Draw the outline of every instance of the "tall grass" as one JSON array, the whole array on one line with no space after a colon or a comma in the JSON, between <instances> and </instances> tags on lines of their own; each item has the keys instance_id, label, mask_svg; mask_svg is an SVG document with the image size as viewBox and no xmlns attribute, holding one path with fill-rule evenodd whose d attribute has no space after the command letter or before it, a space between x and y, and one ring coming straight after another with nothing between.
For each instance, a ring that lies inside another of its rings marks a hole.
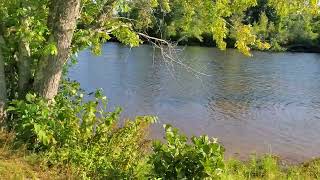
<instances>
[{"instance_id":1,"label":"tall grass","mask_svg":"<svg viewBox=\"0 0 320 180\"><path fill-rule=\"evenodd\" d=\"M226 170L222 178L226 180L236 180L240 179L253 180L289 180L287 179L294 180L307 180L320 179L320 160L315 160L305 163L293 165L289 165L281 161L280 157L276 157L271 155L267 155L259 158L255 156L248 161L241 161L233 159L226 161Z\"/></svg>"}]
</instances>

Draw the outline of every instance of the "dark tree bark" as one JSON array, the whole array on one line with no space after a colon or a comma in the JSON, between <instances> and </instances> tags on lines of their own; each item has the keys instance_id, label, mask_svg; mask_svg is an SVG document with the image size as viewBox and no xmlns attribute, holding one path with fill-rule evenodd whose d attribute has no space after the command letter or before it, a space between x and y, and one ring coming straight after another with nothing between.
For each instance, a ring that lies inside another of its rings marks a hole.
<instances>
[{"instance_id":1,"label":"dark tree bark","mask_svg":"<svg viewBox=\"0 0 320 180\"><path fill-rule=\"evenodd\" d=\"M18 75L18 94L20 98L24 98L26 94L30 89L33 85L30 85L32 77L31 68L31 62L32 62L29 42L27 41L23 38L22 37L18 45L17 59ZM27 16L21 16L20 19L21 24L25 26L27 29L30 26L27 20ZM21 0L20 5L21 8L28 7L28 2L26 1L22 1Z\"/></svg>"},{"instance_id":2,"label":"dark tree bark","mask_svg":"<svg viewBox=\"0 0 320 180\"><path fill-rule=\"evenodd\" d=\"M41 96L47 99L53 99L57 93L64 65L67 61L70 55L70 49L74 32L79 15L80 7L80 0L51 0L48 23L48 25L52 33L51 37L49 39L49 43L54 43L56 46L58 51L56 55L48 55L42 58L39 64L38 71L35 78L34 86L34 90Z\"/></svg>"},{"instance_id":3,"label":"dark tree bark","mask_svg":"<svg viewBox=\"0 0 320 180\"><path fill-rule=\"evenodd\" d=\"M1 34L1 29L0 31L0 121L2 121L5 117L5 106L7 98L7 93L5 77L4 62L4 58L2 48L3 47L5 43L2 35Z\"/></svg>"},{"instance_id":4,"label":"dark tree bark","mask_svg":"<svg viewBox=\"0 0 320 180\"><path fill-rule=\"evenodd\" d=\"M18 60L18 76L19 76L18 80L19 92L19 97L23 99L28 91L32 86L30 85L32 77L31 68L31 55L30 50L29 43L24 41L21 41L19 45Z\"/></svg>"}]
</instances>

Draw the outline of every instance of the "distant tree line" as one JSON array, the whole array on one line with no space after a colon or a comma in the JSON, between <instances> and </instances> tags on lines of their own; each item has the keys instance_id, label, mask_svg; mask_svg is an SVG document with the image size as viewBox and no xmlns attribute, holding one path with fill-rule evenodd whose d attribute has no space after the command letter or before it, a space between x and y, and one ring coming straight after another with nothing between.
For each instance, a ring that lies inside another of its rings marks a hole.
<instances>
[{"instance_id":1,"label":"distant tree line","mask_svg":"<svg viewBox=\"0 0 320 180\"><path fill-rule=\"evenodd\" d=\"M154 21L153 26L147 28L148 33L154 36L174 41L178 41L182 45L186 44L193 45L217 46L223 49L225 45L223 45L219 39L223 38L226 43L227 47L236 47L237 36L237 32L241 32L242 28L249 25L251 34L255 35L257 39L270 44L270 50L275 51L293 50L300 51L315 51L320 52L320 40L319 36L320 30L320 20L317 1L282 1L268 0L246 1L230 1L214 0L213 7L207 6L209 8L201 7L201 4L206 7L206 3L202 3L197 1L170 1L172 9L168 12L157 9L154 13ZM253 46L256 50L261 48ZM130 17L136 18L133 14ZM245 36L247 33L240 33ZM245 5L245 9L240 5ZM232 13L230 15L229 9ZM186 13L187 10L190 14Z\"/></svg>"}]
</instances>

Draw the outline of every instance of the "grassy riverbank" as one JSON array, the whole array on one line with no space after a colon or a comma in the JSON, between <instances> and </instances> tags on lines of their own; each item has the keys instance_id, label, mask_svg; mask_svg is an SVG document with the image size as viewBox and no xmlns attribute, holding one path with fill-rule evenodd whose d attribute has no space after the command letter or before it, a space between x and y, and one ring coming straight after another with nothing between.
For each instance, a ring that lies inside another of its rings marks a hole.
<instances>
[{"instance_id":1,"label":"grassy riverbank","mask_svg":"<svg viewBox=\"0 0 320 180\"><path fill-rule=\"evenodd\" d=\"M303 180L320 179L320 159L296 165L288 165L280 161L278 157L268 155L261 158L253 158L248 161L231 160L225 161L225 170L218 179L234 180L245 179L265 179L284 180L288 179L297 180ZM67 170L67 166L51 167L46 166L44 157L38 154L32 154L22 148L18 150L14 148L12 135L1 131L0 136L1 145L0 146L0 175L1 179L9 180L40 179L81 179L81 177L77 174ZM144 171L150 171L147 167ZM149 172L143 172L146 174ZM139 177L142 179L145 177Z\"/></svg>"},{"instance_id":2,"label":"grassy riverbank","mask_svg":"<svg viewBox=\"0 0 320 180\"><path fill-rule=\"evenodd\" d=\"M57 169L47 167L42 164L44 159L40 159L40 155L32 154L28 151L22 146L17 149L14 145L14 135L8 133L4 131L0 131L0 180L14 180L37 179L69 179L73 177L71 174L66 171L66 168L55 168Z\"/></svg>"},{"instance_id":3,"label":"grassy riverbank","mask_svg":"<svg viewBox=\"0 0 320 180\"><path fill-rule=\"evenodd\" d=\"M303 180L320 179L320 160L315 160L296 165L289 165L282 162L276 157L270 156L272 155L268 155L262 158L253 158L246 162L235 160L230 160L226 162L226 171L222 179L264 179L285 180L289 179L296 180Z\"/></svg>"},{"instance_id":4,"label":"grassy riverbank","mask_svg":"<svg viewBox=\"0 0 320 180\"><path fill-rule=\"evenodd\" d=\"M216 139L205 136L194 137L190 138L186 136L177 129L169 125L164 125L165 135L164 141L148 140L148 134L149 126L157 121L157 117L149 116L140 116L119 125L121 109L118 108L110 112L107 107L107 99L100 90L95 91L93 100L85 102L83 92L78 83L65 82L55 100L48 103L45 99L29 93L24 100L13 100L7 109L9 115L4 127L8 131L0 131L0 179L229 179L320 179L320 161L318 160L298 165L287 165L275 157L269 156L254 158L246 162L234 160L225 160L224 155L225 149Z\"/></svg>"},{"instance_id":5,"label":"grassy riverbank","mask_svg":"<svg viewBox=\"0 0 320 180\"><path fill-rule=\"evenodd\" d=\"M1 149L0 156L0 179L16 180L33 179L67 179L66 176L62 175L57 171L51 170L46 170L39 165L37 164L32 164L31 157L21 155L20 152L12 152L8 150ZM19 154L14 154L17 153Z\"/></svg>"}]
</instances>

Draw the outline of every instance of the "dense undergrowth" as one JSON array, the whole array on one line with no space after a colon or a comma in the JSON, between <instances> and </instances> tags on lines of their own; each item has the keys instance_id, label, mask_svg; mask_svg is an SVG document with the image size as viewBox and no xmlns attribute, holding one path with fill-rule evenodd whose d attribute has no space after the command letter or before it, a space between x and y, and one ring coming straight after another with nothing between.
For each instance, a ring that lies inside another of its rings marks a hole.
<instances>
[{"instance_id":1,"label":"dense undergrowth","mask_svg":"<svg viewBox=\"0 0 320 180\"><path fill-rule=\"evenodd\" d=\"M315 161L295 166L286 166L277 157L267 156L260 158L253 158L247 162L224 159L224 148L216 140L207 136L194 137L190 139L169 125L165 125L165 141L151 141L147 139L148 126L156 122L156 117L149 116L139 117L119 123L121 109L117 108L113 111L108 111L107 100L100 91L96 91L90 101L84 100L85 96L78 83L64 82L57 97L49 102L29 93L25 100L13 100L8 109L8 120L3 128L7 133L2 132L0 138L1 143L0 150L0 176L4 179L140 179L320 179L320 161Z\"/></svg>"}]
</instances>

